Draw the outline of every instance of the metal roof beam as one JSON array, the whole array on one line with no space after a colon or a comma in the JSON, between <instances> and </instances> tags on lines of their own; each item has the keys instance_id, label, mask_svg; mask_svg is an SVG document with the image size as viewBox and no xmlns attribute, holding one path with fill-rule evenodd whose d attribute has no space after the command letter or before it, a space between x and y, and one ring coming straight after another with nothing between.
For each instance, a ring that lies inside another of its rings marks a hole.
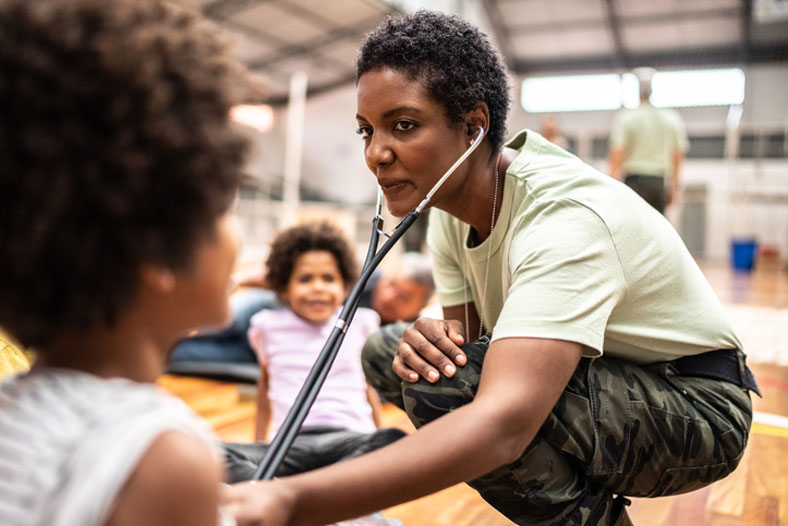
<instances>
[{"instance_id":1,"label":"metal roof beam","mask_svg":"<svg viewBox=\"0 0 788 526\"><path fill-rule=\"evenodd\" d=\"M352 74L324 84L309 87L307 93L307 97L309 97L322 93L351 84L355 82L355 71ZM288 95L282 95L280 96L275 96L265 100L266 104L274 106L279 106L287 104L288 100Z\"/></svg>"},{"instance_id":2,"label":"metal roof beam","mask_svg":"<svg viewBox=\"0 0 788 526\"><path fill-rule=\"evenodd\" d=\"M278 52L267 58L253 61L248 64L249 68L255 70L270 67L280 62L302 55L309 55L314 58L325 59L330 61L334 60L327 57L319 56L316 50L346 38L358 37L379 23L381 17L376 16L363 21L355 26L349 27L340 27L325 33L319 37L299 44L293 44L282 46Z\"/></svg>"},{"instance_id":3,"label":"metal roof beam","mask_svg":"<svg viewBox=\"0 0 788 526\"><path fill-rule=\"evenodd\" d=\"M221 20L255 6L255 5L271 1L272 0L215 0L215 1L205 5L202 8L203 13L207 16L214 19Z\"/></svg>"},{"instance_id":4,"label":"metal roof beam","mask_svg":"<svg viewBox=\"0 0 788 526\"><path fill-rule=\"evenodd\" d=\"M487 15L494 33L497 46L508 66L511 68L513 60L515 55L511 46L511 41L509 31L506 25L503 21L499 9L498 11L497 3L492 0L482 0L483 7Z\"/></svg>"},{"instance_id":5,"label":"metal roof beam","mask_svg":"<svg viewBox=\"0 0 788 526\"><path fill-rule=\"evenodd\" d=\"M739 66L753 64L775 62L788 62L788 44L783 43L775 45L751 45L748 55L743 61L740 46L730 46L678 51L643 53L631 53L626 57L625 70L640 66L649 66L660 68L680 67ZM528 60L516 60L512 69L515 74L524 75L547 73L604 71L618 71L620 67L611 55L601 55L563 59L550 59L534 61Z\"/></svg>"},{"instance_id":6,"label":"metal roof beam","mask_svg":"<svg viewBox=\"0 0 788 526\"><path fill-rule=\"evenodd\" d=\"M619 67L624 67L626 63L626 59L618 16L613 1L615 0L604 0L607 18L613 44L614 57L615 61Z\"/></svg>"},{"instance_id":7,"label":"metal roof beam","mask_svg":"<svg viewBox=\"0 0 788 526\"><path fill-rule=\"evenodd\" d=\"M704 10L689 10L643 15L617 15L619 26L626 25L635 25L661 23L669 23L701 19L739 17L741 11L739 7L732 8L720 8ZM548 32L559 30L584 29L590 27L597 27L604 20L600 18L585 18L579 19L531 24L522 24L509 26L508 30L513 33L526 32Z\"/></svg>"},{"instance_id":8,"label":"metal roof beam","mask_svg":"<svg viewBox=\"0 0 788 526\"><path fill-rule=\"evenodd\" d=\"M747 61L751 52L752 42L751 28L752 26L752 0L741 0L741 52L743 60Z\"/></svg>"}]
</instances>

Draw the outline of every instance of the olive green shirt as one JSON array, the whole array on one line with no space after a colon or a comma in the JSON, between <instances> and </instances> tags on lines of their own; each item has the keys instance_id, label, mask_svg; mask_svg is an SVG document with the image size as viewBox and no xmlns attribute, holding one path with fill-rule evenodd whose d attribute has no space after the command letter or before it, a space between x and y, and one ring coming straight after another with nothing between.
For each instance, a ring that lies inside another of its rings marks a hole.
<instances>
[{"instance_id":1,"label":"olive green shirt","mask_svg":"<svg viewBox=\"0 0 788 526\"><path fill-rule=\"evenodd\" d=\"M671 224L623 183L606 176L528 129L518 134L507 146L521 151L506 171L500 214L491 235L478 246L469 247L469 225L440 210L432 210L427 237L434 263L435 288L442 307L462 305L467 297L484 316L486 327L492 331L494 340L513 337L549 338L582 343L586 356L595 357L605 353L640 363L663 361L722 348L742 348L724 314L721 304ZM481 306L486 273L487 281L486 303ZM488 270L487 258L492 243Z\"/></svg>"}]
</instances>

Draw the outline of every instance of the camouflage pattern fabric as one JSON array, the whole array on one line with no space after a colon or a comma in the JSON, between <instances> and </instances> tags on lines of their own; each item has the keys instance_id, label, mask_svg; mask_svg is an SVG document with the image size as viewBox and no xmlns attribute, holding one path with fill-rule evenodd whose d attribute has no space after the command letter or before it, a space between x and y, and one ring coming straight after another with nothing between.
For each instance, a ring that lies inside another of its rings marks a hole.
<instances>
[{"instance_id":1,"label":"camouflage pattern fabric","mask_svg":"<svg viewBox=\"0 0 788 526\"><path fill-rule=\"evenodd\" d=\"M738 465L746 445L752 414L749 393L733 384L713 379L675 376L667 363L642 367L623 360L605 357L594 359L583 358L563 394L535 438L517 461L499 468L469 483L486 501L518 525L631 525L625 510L626 496L655 497L692 491L727 476ZM469 359L453 378L442 377L435 385L423 380L416 383L401 382L390 367L396 346L395 327L388 327L371 337L361 354L369 383L387 400L405 409L416 428L473 400L490 336L462 346Z\"/></svg>"},{"instance_id":2,"label":"camouflage pattern fabric","mask_svg":"<svg viewBox=\"0 0 788 526\"><path fill-rule=\"evenodd\" d=\"M393 357L399 340L403 335L405 330L412 324L407 322L398 322L390 324L383 325L380 330L372 334L367 340L362 350L362 365L365 376L368 382L378 393L382 399L394 404L401 409L405 410L402 399L402 391L401 380L392 370Z\"/></svg>"}]
</instances>

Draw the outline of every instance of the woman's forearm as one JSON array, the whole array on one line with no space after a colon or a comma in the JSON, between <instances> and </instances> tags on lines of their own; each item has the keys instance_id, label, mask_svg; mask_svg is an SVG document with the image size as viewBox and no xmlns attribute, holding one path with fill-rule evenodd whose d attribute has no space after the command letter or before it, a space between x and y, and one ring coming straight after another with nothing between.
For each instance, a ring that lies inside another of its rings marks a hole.
<instances>
[{"instance_id":1,"label":"woman's forearm","mask_svg":"<svg viewBox=\"0 0 788 526\"><path fill-rule=\"evenodd\" d=\"M293 525L316 525L361 515L423 496L458 483L476 478L518 458L532 440L561 394L580 360L583 346L570 342L520 338L510 338L493 342L487 352L478 390L472 402L424 426L417 432L373 453L284 481L293 492L295 501Z\"/></svg>"},{"instance_id":2,"label":"woman's forearm","mask_svg":"<svg viewBox=\"0 0 788 526\"><path fill-rule=\"evenodd\" d=\"M359 458L285 480L296 494L295 516L292 525L317 525L365 514L426 495L458 483L480 476L509 461L506 448L495 446L506 442L501 435L506 426L496 420L495 413L478 400L423 427L416 433L403 438L387 447ZM539 427L535 425L531 437L522 437L524 445L529 443Z\"/></svg>"}]
</instances>

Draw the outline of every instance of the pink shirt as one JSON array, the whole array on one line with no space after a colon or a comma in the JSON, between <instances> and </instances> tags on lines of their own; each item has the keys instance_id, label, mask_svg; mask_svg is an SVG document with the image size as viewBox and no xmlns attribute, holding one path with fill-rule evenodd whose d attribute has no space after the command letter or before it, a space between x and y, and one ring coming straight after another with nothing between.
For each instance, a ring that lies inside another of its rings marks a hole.
<instances>
[{"instance_id":1,"label":"pink shirt","mask_svg":"<svg viewBox=\"0 0 788 526\"><path fill-rule=\"evenodd\" d=\"M315 324L301 318L288 308L274 310L263 310L252 318L248 335L250 343L257 355L260 363L268 372L268 396L271 404L272 416L270 437L276 433L292 405L318 355L330 334L339 315L339 310L324 324ZM302 427L333 426L361 432L375 431L371 408L366 397L367 386L361 365L361 349L367 337L378 329L380 324L379 316L372 309L358 308L325 382L307 416Z\"/></svg>"}]
</instances>

